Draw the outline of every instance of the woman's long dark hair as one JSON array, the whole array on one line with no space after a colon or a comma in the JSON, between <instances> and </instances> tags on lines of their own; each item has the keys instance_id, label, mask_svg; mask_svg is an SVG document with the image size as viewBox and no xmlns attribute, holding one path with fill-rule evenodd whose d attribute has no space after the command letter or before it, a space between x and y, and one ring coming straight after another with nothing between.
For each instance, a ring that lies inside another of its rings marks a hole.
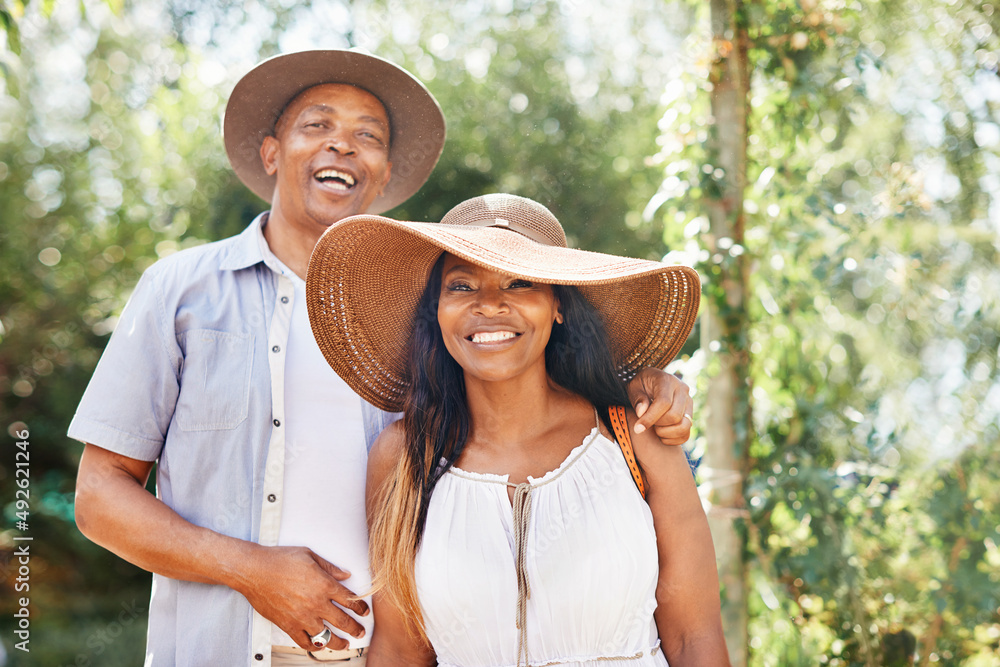
<instances>
[{"instance_id":1,"label":"woman's long dark hair","mask_svg":"<svg viewBox=\"0 0 1000 667\"><path fill-rule=\"evenodd\" d=\"M470 426L463 371L445 347L437 316L442 279L443 254L434 266L418 305L408 353L410 384L404 406L405 449L392 478L384 485L377 504L371 530L372 571L376 590L380 590L413 620L421 636L425 636L413 575L413 561L423 533L430 497L441 476L458 460L467 442ZM545 352L547 373L557 384L591 402L607 422L607 407L615 405L628 405L628 396L616 370L604 324L596 310L574 286L551 285L565 322L554 324Z\"/></svg>"}]
</instances>

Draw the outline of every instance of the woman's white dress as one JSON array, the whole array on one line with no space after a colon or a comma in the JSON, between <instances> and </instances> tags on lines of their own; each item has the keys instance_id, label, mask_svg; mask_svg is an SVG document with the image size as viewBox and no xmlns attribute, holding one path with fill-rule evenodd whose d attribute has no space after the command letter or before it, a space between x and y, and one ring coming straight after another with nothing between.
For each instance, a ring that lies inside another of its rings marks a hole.
<instances>
[{"instance_id":1,"label":"woman's white dress","mask_svg":"<svg viewBox=\"0 0 1000 667\"><path fill-rule=\"evenodd\" d=\"M416 583L428 635L441 666L505 667L518 665L522 640L528 657L519 664L601 666L615 663L636 667L668 664L660 651L653 617L658 570L656 542L651 512L636 488L618 445L594 430L558 468L537 479L532 478L514 495L530 496L527 511L516 516L508 495L507 476L474 473L452 468L439 481L431 497L422 542L415 561ZM524 527L522 557L518 558L516 531ZM525 582L521 587L523 601L519 609L519 570ZM524 620L523 638L517 626L520 613Z\"/></svg>"}]
</instances>

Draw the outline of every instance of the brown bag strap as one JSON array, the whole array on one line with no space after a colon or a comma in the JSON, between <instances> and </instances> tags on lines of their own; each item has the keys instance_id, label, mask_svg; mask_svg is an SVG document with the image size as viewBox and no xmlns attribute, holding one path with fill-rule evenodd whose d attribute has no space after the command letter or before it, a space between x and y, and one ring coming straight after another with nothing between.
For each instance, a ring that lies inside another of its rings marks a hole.
<instances>
[{"instance_id":1,"label":"brown bag strap","mask_svg":"<svg viewBox=\"0 0 1000 667\"><path fill-rule=\"evenodd\" d=\"M609 410L610 421L616 438L629 468L634 481L641 495L645 499L646 493L643 479L635 458L627 421L627 413L624 406L611 406Z\"/></svg>"}]
</instances>

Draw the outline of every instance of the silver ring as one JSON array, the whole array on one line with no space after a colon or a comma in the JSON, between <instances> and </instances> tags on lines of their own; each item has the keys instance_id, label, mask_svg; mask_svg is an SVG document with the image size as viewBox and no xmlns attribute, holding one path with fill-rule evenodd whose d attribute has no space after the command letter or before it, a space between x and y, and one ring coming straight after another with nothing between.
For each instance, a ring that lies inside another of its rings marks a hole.
<instances>
[{"instance_id":1,"label":"silver ring","mask_svg":"<svg viewBox=\"0 0 1000 667\"><path fill-rule=\"evenodd\" d=\"M317 648L324 648L332 638L332 633L329 628L326 627L319 633L310 637L310 640L313 646Z\"/></svg>"}]
</instances>

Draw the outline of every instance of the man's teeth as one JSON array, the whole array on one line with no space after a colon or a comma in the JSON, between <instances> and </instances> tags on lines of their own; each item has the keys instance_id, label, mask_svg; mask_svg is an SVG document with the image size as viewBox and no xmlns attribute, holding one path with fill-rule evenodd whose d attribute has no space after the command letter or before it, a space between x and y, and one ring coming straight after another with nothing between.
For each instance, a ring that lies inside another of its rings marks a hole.
<instances>
[{"instance_id":1,"label":"man's teeth","mask_svg":"<svg viewBox=\"0 0 1000 667\"><path fill-rule=\"evenodd\" d=\"M349 174L333 169L324 169L316 174L315 177L320 180L329 179L340 179L349 186L353 186L355 183L355 179Z\"/></svg>"},{"instance_id":2,"label":"man's teeth","mask_svg":"<svg viewBox=\"0 0 1000 667\"><path fill-rule=\"evenodd\" d=\"M473 343L497 342L513 338L518 334L508 331L500 331L498 332L478 332L473 334L471 338Z\"/></svg>"}]
</instances>

